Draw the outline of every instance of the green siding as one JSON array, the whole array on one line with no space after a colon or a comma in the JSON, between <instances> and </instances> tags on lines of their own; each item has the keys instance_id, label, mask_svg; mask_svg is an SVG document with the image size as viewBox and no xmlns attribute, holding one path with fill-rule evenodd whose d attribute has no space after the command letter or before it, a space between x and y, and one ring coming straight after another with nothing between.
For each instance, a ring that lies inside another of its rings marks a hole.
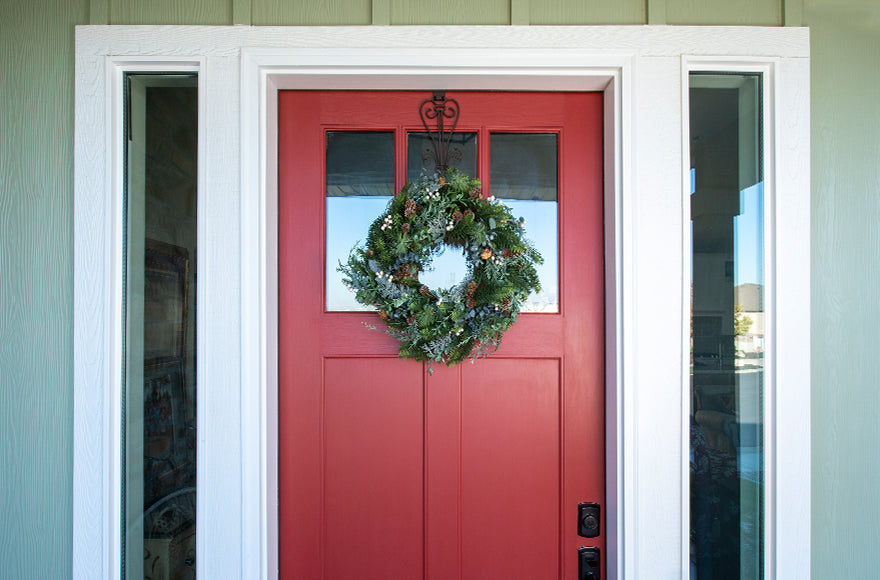
<instances>
[{"instance_id":1,"label":"green siding","mask_svg":"<svg viewBox=\"0 0 880 580\"><path fill-rule=\"evenodd\" d=\"M880 563L877 545L880 534L880 465L877 452L880 443L880 388L876 368L880 343L880 71L880 2L807 1L804 8L804 23L811 27L812 131L812 243L812 321L813 578L876 579Z\"/></svg>"},{"instance_id":2,"label":"green siding","mask_svg":"<svg viewBox=\"0 0 880 580\"><path fill-rule=\"evenodd\" d=\"M165 25L176 24L221 25L230 24L232 16L232 2L228 0L118 0L105 0L110 2L110 24L119 25Z\"/></svg>"},{"instance_id":3,"label":"green siding","mask_svg":"<svg viewBox=\"0 0 880 580\"><path fill-rule=\"evenodd\" d=\"M69 578L71 573L73 293L73 26L88 23L91 3L94 17L115 23L231 24L233 8L252 15L253 24L368 24L374 7L369 0L324 0L316 3L284 0L201 0L197 2L114 0L7 0L0 4L0 227L0 564L3 578ZM812 273L813 578L873 578L880 564L876 541L880 534L880 506L874 498L880 486L880 466L873 451L880 446L880 390L874 372L880 324L880 120L880 0L804 0L803 23L812 27ZM800 8L799 0L667 0L650 4L667 9L661 19L671 24L781 24L783 4ZM645 23L647 1L587 0L514 0L532 23ZM384 0L393 24L507 24L510 20L510 0L436 2Z\"/></svg>"},{"instance_id":4,"label":"green siding","mask_svg":"<svg viewBox=\"0 0 880 580\"><path fill-rule=\"evenodd\" d=\"M735 25L774 26L783 24L783 11L782 6L783 0L666 0L666 23L680 25Z\"/></svg>"},{"instance_id":5,"label":"green siding","mask_svg":"<svg viewBox=\"0 0 880 580\"><path fill-rule=\"evenodd\" d=\"M313 0L309 2L294 0L253 0L252 8L253 20L253 25L370 25L372 20L371 0Z\"/></svg>"},{"instance_id":6,"label":"green siding","mask_svg":"<svg viewBox=\"0 0 880 580\"><path fill-rule=\"evenodd\" d=\"M447 0L439 2L435 0L391 0L391 23L399 25L419 25L424 24L447 25L503 25L510 24L510 0Z\"/></svg>"},{"instance_id":7,"label":"green siding","mask_svg":"<svg viewBox=\"0 0 880 580\"><path fill-rule=\"evenodd\" d=\"M0 192L0 578L70 578L72 564L73 268L74 25L88 22L88 0L0 2Z\"/></svg>"},{"instance_id":8,"label":"green siding","mask_svg":"<svg viewBox=\"0 0 880 580\"><path fill-rule=\"evenodd\" d=\"M589 25L612 24L646 24L646 10L647 0L530 0L530 25Z\"/></svg>"}]
</instances>

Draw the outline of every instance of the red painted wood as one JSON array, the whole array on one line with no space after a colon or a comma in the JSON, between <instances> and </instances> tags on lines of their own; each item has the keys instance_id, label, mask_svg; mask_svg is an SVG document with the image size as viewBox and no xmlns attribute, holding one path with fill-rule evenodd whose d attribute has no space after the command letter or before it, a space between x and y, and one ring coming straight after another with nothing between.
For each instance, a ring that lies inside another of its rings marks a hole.
<instances>
[{"instance_id":1,"label":"red painted wood","mask_svg":"<svg viewBox=\"0 0 880 580\"><path fill-rule=\"evenodd\" d=\"M461 448L462 578L559 578L561 528L559 521L561 478L560 374L559 359L513 359L493 358L462 369L462 444Z\"/></svg>"},{"instance_id":2,"label":"red painted wood","mask_svg":"<svg viewBox=\"0 0 880 580\"><path fill-rule=\"evenodd\" d=\"M362 321L379 322L372 313L323 313L324 198L323 194L324 130L341 128L397 131L397 187L405 177L404 130L422 130L416 109L426 92L282 92L279 99L279 392L280 562L283 578L424 578L435 580L482 578L575 578L577 547L588 544L605 548L604 535L590 540L576 536L576 505L583 500L604 503L604 330L602 198L602 109L600 94L552 93L455 93L463 111L458 130L479 131L481 177L488 191L489 131L558 132L560 141L560 314L524 314L506 334L501 349L491 358L426 375L421 364L396 359L397 344L384 334L365 329Z\"/></svg>"},{"instance_id":3,"label":"red painted wood","mask_svg":"<svg viewBox=\"0 0 880 580\"><path fill-rule=\"evenodd\" d=\"M462 366L451 368L438 368L429 378L426 392L425 469L426 492L425 525L426 580L443 580L460 577L462 545L460 541L461 519L460 503L461 483L461 415L462 403L461 376Z\"/></svg>"},{"instance_id":4,"label":"red painted wood","mask_svg":"<svg viewBox=\"0 0 880 580\"><path fill-rule=\"evenodd\" d=\"M354 567L361 570L356 576L362 578L418 578L422 572L423 443L423 373L419 365L402 366L391 358L327 358L325 362L324 393L324 571L327 578L350 578Z\"/></svg>"}]
</instances>

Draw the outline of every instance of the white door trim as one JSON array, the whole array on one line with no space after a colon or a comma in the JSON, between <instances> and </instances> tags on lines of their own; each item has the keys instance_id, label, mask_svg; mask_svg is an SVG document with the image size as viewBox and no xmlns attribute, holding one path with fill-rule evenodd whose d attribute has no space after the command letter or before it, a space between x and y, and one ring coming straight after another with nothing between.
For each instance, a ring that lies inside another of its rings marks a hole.
<instances>
[{"instance_id":1,"label":"white door trim","mask_svg":"<svg viewBox=\"0 0 880 580\"><path fill-rule=\"evenodd\" d=\"M272 418L277 394L275 305L275 94L279 88L479 88L605 91L608 344L608 578L683 577L687 575L685 448L687 407L683 319L687 278L683 253L685 203L682 91L683 55L737 59L748 64L772 56L776 116L774 250L776 313L776 377L771 396L777 416L767 442L776 450L772 490L774 531L771 577L809 578L809 315L809 104L809 41L806 29L721 27L88 27L77 28L75 297L74 578L117 577L118 557L112 555L118 519L118 474L113 476L119 381L113 370L119 351L117 326L119 238L112 225L117 193L107 175L113 171L113 78L105 69L109 56L187 60L174 55L199 55L204 129L200 202L198 556L200 577L274 578L277 570L277 427Z\"/></svg>"}]
</instances>

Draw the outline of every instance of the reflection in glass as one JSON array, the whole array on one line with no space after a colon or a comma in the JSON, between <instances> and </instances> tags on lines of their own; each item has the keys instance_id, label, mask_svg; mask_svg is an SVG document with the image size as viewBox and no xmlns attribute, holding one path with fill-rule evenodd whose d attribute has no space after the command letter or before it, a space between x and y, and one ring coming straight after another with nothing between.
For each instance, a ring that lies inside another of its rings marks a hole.
<instances>
[{"instance_id":1,"label":"reflection in glass","mask_svg":"<svg viewBox=\"0 0 880 580\"><path fill-rule=\"evenodd\" d=\"M511 207L514 216L526 218L526 234L544 258L544 265L537 267L543 291L529 297L522 312L559 312L558 265L558 138L557 134L492 133L490 137L490 179L492 194Z\"/></svg>"},{"instance_id":2,"label":"reflection in glass","mask_svg":"<svg viewBox=\"0 0 880 580\"><path fill-rule=\"evenodd\" d=\"M389 196L394 194L394 153L393 132L333 131L326 133L326 197L349 196L355 197L366 196Z\"/></svg>"},{"instance_id":3,"label":"reflection in glass","mask_svg":"<svg viewBox=\"0 0 880 580\"><path fill-rule=\"evenodd\" d=\"M392 196L361 196L331 197L327 196L326 201L326 287L326 311L358 311L372 309L355 301L355 294L347 289L343 283L343 277L336 269L340 262L346 262L353 247L364 243L370 225L384 210Z\"/></svg>"},{"instance_id":4,"label":"reflection in glass","mask_svg":"<svg viewBox=\"0 0 880 580\"><path fill-rule=\"evenodd\" d=\"M690 491L691 518L690 549L691 580L763 579L764 553L764 518L763 410L764 360L763 183L761 156L761 76L750 74L690 74L690 125L692 261Z\"/></svg>"},{"instance_id":5,"label":"reflection in glass","mask_svg":"<svg viewBox=\"0 0 880 580\"><path fill-rule=\"evenodd\" d=\"M434 147L428 134L423 132L410 132L407 136L407 181L416 182L423 176L431 176L436 172L435 165ZM456 132L452 137L449 152L449 167L473 177L477 177L477 134L472 132Z\"/></svg>"},{"instance_id":6,"label":"reflection in glass","mask_svg":"<svg viewBox=\"0 0 880 580\"><path fill-rule=\"evenodd\" d=\"M195 578L196 472L196 304L198 117L197 77L189 75L131 75L127 78L126 207L125 354L123 488L124 524L122 578Z\"/></svg>"},{"instance_id":7,"label":"reflection in glass","mask_svg":"<svg viewBox=\"0 0 880 580\"><path fill-rule=\"evenodd\" d=\"M355 301L355 295L344 286L341 275L336 269L340 261L346 261L352 249L364 240L370 224L384 209L394 193L394 132L352 132L337 131L326 133L326 255L325 266L327 311L358 311L370 309Z\"/></svg>"}]
</instances>

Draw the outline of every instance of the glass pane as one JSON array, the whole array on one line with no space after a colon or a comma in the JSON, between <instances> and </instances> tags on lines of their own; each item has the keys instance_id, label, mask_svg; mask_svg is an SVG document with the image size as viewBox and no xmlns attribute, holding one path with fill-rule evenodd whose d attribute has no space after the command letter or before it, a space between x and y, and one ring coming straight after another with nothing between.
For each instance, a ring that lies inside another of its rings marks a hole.
<instances>
[{"instance_id":1,"label":"glass pane","mask_svg":"<svg viewBox=\"0 0 880 580\"><path fill-rule=\"evenodd\" d=\"M352 248L363 241L373 220L380 215L394 193L394 132L346 132L327 132L326 141L326 177L327 181L326 202L326 311L347 311L368 310L354 299L354 294L346 288L342 281L342 276L336 269L339 263L346 261Z\"/></svg>"},{"instance_id":2,"label":"glass pane","mask_svg":"<svg viewBox=\"0 0 880 580\"><path fill-rule=\"evenodd\" d=\"M690 86L692 261L690 494L691 514L691 580L730 578L751 580L763 578L764 504L763 435L764 335L764 273L761 76L749 74L690 74Z\"/></svg>"},{"instance_id":3,"label":"glass pane","mask_svg":"<svg viewBox=\"0 0 880 580\"><path fill-rule=\"evenodd\" d=\"M124 486L122 491L125 532L122 576L129 579L195 577L196 415L196 311L198 90L196 76L166 75L129 75L126 82L128 102L126 188L126 345L124 399Z\"/></svg>"},{"instance_id":4,"label":"glass pane","mask_svg":"<svg viewBox=\"0 0 880 580\"><path fill-rule=\"evenodd\" d=\"M417 182L422 175L432 175L436 172L435 165L434 147L428 133L420 132L410 132L407 137L407 181ZM453 133L449 151L449 167L454 168L473 177L477 177L477 161L478 157L477 144L477 134L472 132Z\"/></svg>"},{"instance_id":5,"label":"glass pane","mask_svg":"<svg viewBox=\"0 0 880 580\"><path fill-rule=\"evenodd\" d=\"M432 269L421 273L420 280L431 288L449 288L460 282L465 276L467 272L466 262L463 253L447 248L439 248L431 263ZM434 147L427 132L410 132L407 136L407 181L416 182L422 177L432 175L436 172L435 165ZM477 133L473 132L453 133L449 151L449 166L473 177L478 177L477 165L478 161Z\"/></svg>"},{"instance_id":6,"label":"glass pane","mask_svg":"<svg viewBox=\"0 0 880 580\"><path fill-rule=\"evenodd\" d=\"M492 194L511 207L514 216L526 218L526 234L544 258L544 264L538 267L542 291L529 297L522 312L559 312L558 275L558 136L554 134L494 133L490 135L490 179Z\"/></svg>"},{"instance_id":7,"label":"glass pane","mask_svg":"<svg viewBox=\"0 0 880 580\"><path fill-rule=\"evenodd\" d=\"M394 153L393 132L374 132L337 131L326 133L326 173L327 197L338 197L389 196L394 194Z\"/></svg>"}]
</instances>

